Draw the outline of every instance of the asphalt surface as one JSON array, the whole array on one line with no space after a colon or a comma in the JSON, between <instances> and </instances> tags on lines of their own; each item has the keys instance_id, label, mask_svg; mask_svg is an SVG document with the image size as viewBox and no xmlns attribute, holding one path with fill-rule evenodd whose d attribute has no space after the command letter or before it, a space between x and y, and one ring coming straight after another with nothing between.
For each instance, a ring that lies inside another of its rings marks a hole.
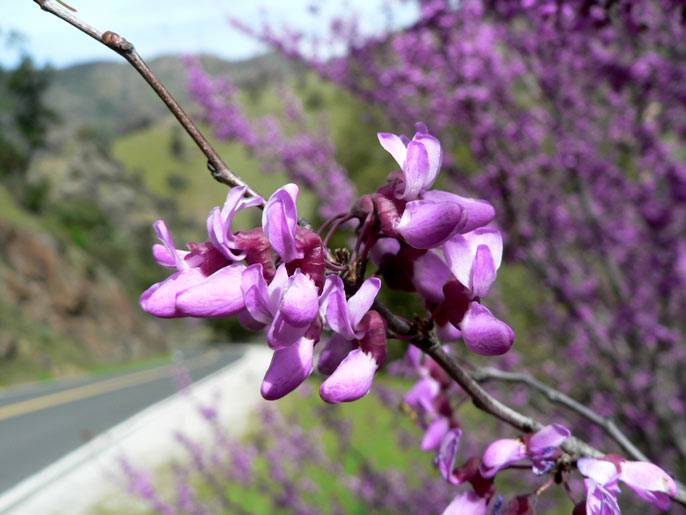
<instances>
[{"instance_id":1,"label":"asphalt surface","mask_svg":"<svg viewBox=\"0 0 686 515\"><path fill-rule=\"evenodd\" d=\"M226 366L241 357L243 350L226 348L197 352L176 362L128 372L92 377L83 377L43 384L36 384L3 391L0 395L0 492L7 490L101 433L151 405L177 392L178 370L187 370L193 380L197 380Z\"/></svg>"}]
</instances>

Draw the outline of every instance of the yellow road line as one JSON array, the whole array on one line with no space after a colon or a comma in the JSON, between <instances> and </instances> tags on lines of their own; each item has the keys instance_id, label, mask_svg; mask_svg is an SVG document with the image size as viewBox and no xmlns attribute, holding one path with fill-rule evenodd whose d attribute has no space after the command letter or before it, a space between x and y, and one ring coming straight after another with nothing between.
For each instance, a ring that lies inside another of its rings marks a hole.
<instances>
[{"instance_id":1,"label":"yellow road line","mask_svg":"<svg viewBox=\"0 0 686 515\"><path fill-rule=\"evenodd\" d=\"M98 382L93 384L85 385L0 407L0 420L12 418L20 415L102 394L153 381L169 375L169 372L182 364L169 364L164 366L138 372ZM189 369L199 366L208 365L217 361L220 353L215 349L185 362L182 365Z\"/></svg>"}]
</instances>

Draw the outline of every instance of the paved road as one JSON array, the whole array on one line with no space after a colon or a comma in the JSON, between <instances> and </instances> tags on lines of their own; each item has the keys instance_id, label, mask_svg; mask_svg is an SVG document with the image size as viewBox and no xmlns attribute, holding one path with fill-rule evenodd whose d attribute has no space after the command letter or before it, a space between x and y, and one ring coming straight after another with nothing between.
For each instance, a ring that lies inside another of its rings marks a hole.
<instances>
[{"instance_id":1,"label":"paved road","mask_svg":"<svg viewBox=\"0 0 686 515\"><path fill-rule=\"evenodd\" d=\"M192 378L196 380L216 371L237 360L242 354L242 350L229 348L222 350L211 350L195 354L182 361L131 372L66 380L45 385L35 385L17 388L0 393L0 493L8 489L86 442L96 435L133 415L150 405L175 393L178 389L174 380L175 371L182 365L189 371Z\"/></svg>"}]
</instances>

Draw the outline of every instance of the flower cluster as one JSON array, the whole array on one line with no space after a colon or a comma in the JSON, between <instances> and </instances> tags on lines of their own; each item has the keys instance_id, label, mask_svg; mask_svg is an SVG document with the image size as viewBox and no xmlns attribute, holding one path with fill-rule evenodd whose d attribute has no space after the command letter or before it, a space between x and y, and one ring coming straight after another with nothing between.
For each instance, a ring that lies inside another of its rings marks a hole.
<instances>
[{"instance_id":1,"label":"flower cluster","mask_svg":"<svg viewBox=\"0 0 686 515\"><path fill-rule=\"evenodd\" d=\"M223 207L212 209L207 221L208 239L201 243L188 243L188 250L177 249L163 220L154 224L160 242L152 251L159 264L177 271L142 294L140 302L144 310L159 317L186 317L214 318L235 316L249 330L265 330L267 343L275 351L260 392L267 399L279 399L296 388L313 372L314 348L325 331L332 333L324 340L318 363L319 371L329 377L321 384L320 397L330 403L353 401L369 393L374 375L386 360L387 323L377 311L371 309L382 283L378 277L353 277L326 273L327 268L343 272L350 263L336 264L329 261L329 252L318 233L298 225L297 200L298 186L288 183L273 194L265 204L262 198L245 198L246 187L232 188ZM425 297L430 314L445 337L452 341L462 335L469 348L483 355L501 354L508 351L514 340L514 332L482 306L479 299L488 293L501 261L502 241L498 230L486 226L496 214L489 203L430 188L438 174L442 159L440 143L419 123L417 132L412 141L392 134L378 134L381 145L395 157L402 170L391 173L388 181L374 194L363 197L348 215L337 215L326 224L333 224L325 240L346 220L360 219L355 254L363 264L369 254L379 259L380 273L392 287L399 259L410 265L412 287ZM261 226L248 231L234 233L231 226L234 215L242 209L264 205Z\"/></svg>"},{"instance_id":2,"label":"flower cluster","mask_svg":"<svg viewBox=\"0 0 686 515\"><path fill-rule=\"evenodd\" d=\"M331 376L323 383L320 393L323 399L333 403L355 400L369 391L374 373L385 361L386 329L384 320L370 308L380 287L379 279L369 278L346 303L343 281L337 275L325 276L325 253L321 239L316 233L297 225L298 217L296 206L298 187L289 183L274 193L264 206L262 226L245 232L234 233L231 227L232 219L239 210L264 204L262 198L244 198L246 187L235 187L229 193L223 208L214 208L207 219L208 240L202 243L189 243L189 252L177 249L163 221L156 222L155 228L162 244L153 246L153 252L159 264L178 270L174 274L143 292L140 303L144 310L158 317L191 317L211 318L237 316L242 325L253 330L265 330L268 345L275 351L262 385L262 395L267 399L278 399L298 387L313 371L313 350L324 328L330 328L335 334L325 345L320 368Z\"/></svg>"}]
</instances>

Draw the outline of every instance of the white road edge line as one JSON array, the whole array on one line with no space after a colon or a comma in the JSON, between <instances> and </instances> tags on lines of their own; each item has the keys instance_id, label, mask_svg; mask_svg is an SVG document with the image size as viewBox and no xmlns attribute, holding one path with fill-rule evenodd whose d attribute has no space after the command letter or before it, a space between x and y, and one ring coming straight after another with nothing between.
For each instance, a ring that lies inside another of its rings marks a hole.
<instances>
[{"instance_id":1,"label":"white road edge line","mask_svg":"<svg viewBox=\"0 0 686 515\"><path fill-rule=\"evenodd\" d=\"M181 432L198 441L211 441L210 427L197 412L196 403L215 405L218 395L221 399L220 416L226 427L234 434L239 434L245 427L247 416L261 400L259 386L273 353L264 345L244 345L245 354L236 361L193 384L190 400L186 392L179 392L154 404L101 434L0 495L0 515L55 515L63 512L72 515L88 513L89 508L118 493L125 497L123 483L116 483L123 478L119 460L123 455L137 466L151 470L176 457L186 458L184 450L175 438L174 433Z\"/></svg>"}]
</instances>

